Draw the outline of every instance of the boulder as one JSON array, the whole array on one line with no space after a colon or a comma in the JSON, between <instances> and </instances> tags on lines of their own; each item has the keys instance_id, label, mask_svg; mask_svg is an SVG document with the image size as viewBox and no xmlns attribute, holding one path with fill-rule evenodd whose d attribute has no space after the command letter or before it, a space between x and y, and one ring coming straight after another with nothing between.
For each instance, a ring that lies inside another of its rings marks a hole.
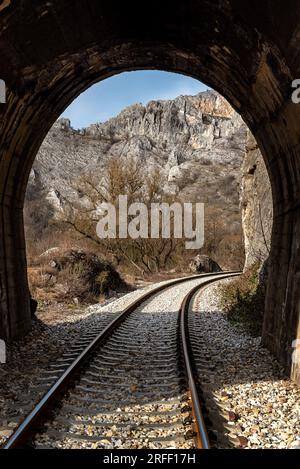
<instances>
[{"instance_id":1,"label":"boulder","mask_svg":"<svg viewBox=\"0 0 300 469\"><path fill-rule=\"evenodd\" d=\"M189 266L189 267L192 272L201 273L221 272L222 270L218 264L208 256L206 255L202 255L198 254L192 261Z\"/></svg>"}]
</instances>

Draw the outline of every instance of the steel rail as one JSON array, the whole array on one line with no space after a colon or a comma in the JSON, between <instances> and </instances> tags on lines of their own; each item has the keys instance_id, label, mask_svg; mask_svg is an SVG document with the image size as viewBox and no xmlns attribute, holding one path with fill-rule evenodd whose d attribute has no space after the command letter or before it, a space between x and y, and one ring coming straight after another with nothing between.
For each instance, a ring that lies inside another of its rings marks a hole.
<instances>
[{"instance_id":1,"label":"steel rail","mask_svg":"<svg viewBox=\"0 0 300 469\"><path fill-rule=\"evenodd\" d=\"M62 375L51 387L28 415L17 428L1 449L15 449L24 447L35 433L37 429L47 417L56 405L59 399L67 390L82 367L96 349L105 342L126 318L143 303L156 294L168 288L181 283L199 278L213 276L222 278L230 272L217 272L219 273L200 274L187 277L183 277L169 282L154 288L140 297L123 310L101 333L96 336L86 348L65 371ZM231 274L238 274L241 272L231 272Z\"/></svg>"},{"instance_id":2,"label":"steel rail","mask_svg":"<svg viewBox=\"0 0 300 469\"><path fill-rule=\"evenodd\" d=\"M192 352L189 341L188 321L188 315L194 295L200 291L205 287L221 279L233 277L238 275L241 273L231 273L233 274L221 276L217 279L210 279L195 287L185 296L180 309L180 336L186 374L187 375L189 392L192 405L192 413L195 421L196 445L197 449L210 449L210 444L202 412L202 408L198 392L195 381L192 364Z\"/></svg>"}]
</instances>

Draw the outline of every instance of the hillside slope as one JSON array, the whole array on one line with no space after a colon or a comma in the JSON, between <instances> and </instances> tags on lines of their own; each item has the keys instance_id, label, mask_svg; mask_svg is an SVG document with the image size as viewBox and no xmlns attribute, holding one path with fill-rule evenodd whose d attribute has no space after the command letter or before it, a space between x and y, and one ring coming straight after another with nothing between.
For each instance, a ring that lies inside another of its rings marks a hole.
<instances>
[{"instance_id":1,"label":"hillside slope","mask_svg":"<svg viewBox=\"0 0 300 469\"><path fill-rule=\"evenodd\" d=\"M125 109L117 116L104 123L96 124L78 131L73 129L69 120L61 119L55 123L42 145L33 166L29 183L29 190L33 190L36 184L46 189L48 199L55 208L56 213L63 210L66 200L77 200L79 195L76 189L76 180L85 173L99 174L100 179L106 160L114 156L122 159L135 158L147 174L155 168L161 173L165 193L179 193L184 200L191 201L198 200L213 206L224 209L224 219L233 224L236 230L240 230L241 222L238 191L241 179L241 166L244 159L247 130L245 124L222 97L213 91L209 91L193 96L180 96L174 100L149 102L146 106L136 104Z\"/></svg>"}]
</instances>

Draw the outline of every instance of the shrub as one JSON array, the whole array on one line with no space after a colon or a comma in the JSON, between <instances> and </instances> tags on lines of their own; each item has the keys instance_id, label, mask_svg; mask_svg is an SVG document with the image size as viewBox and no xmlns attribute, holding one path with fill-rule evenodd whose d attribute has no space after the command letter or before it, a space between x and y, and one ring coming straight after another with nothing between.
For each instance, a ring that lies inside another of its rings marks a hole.
<instances>
[{"instance_id":1,"label":"shrub","mask_svg":"<svg viewBox=\"0 0 300 469\"><path fill-rule=\"evenodd\" d=\"M123 281L119 274L111 264L92 252L88 251L71 249L72 250L61 250L58 254L56 251L50 252L48 256L43 256L36 259L36 265L28 270L31 293L39 300L49 299L60 302L72 301L75 297L82 303L88 304L98 302L100 298L108 296L113 292L124 292L129 290L129 286Z\"/></svg>"},{"instance_id":2,"label":"shrub","mask_svg":"<svg viewBox=\"0 0 300 469\"><path fill-rule=\"evenodd\" d=\"M56 267L59 272L58 279L60 282L64 281L68 286L67 296L71 298L76 297L82 302L90 302L97 301L100 295L107 295L110 291L125 291L127 287L125 283L121 278L119 274L110 263L102 259L94 253L75 250L71 250L64 253L62 256L55 259Z\"/></svg>"},{"instance_id":3,"label":"shrub","mask_svg":"<svg viewBox=\"0 0 300 469\"><path fill-rule=\"evenodd\" d=\"M219 287L220 297L220 305L226 314L230 322L241 325L244 330L251 335L256 337L261 335L264 308L265 294L264 288L259 284L259 277L260 263L256 263L238 278L228 283L224 284Z\"/></svg>"}]
</instances>

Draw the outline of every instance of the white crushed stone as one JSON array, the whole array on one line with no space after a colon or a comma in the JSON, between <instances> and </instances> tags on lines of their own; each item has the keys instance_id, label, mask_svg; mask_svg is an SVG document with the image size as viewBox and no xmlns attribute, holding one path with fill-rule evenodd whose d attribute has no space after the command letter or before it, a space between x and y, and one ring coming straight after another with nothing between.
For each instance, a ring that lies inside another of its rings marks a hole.
<instances>
[{"instance_id":1,"label":"white crushed stone","mask_svg":"<svg viewBox=\"0 0 300 469\"><path fill-rule=\"evenodd\" d=\"M38 320L34 322L30 333L24 338L7 346L7 364L0 364L0 406L1 410L0 421L0 446L9 437L12 431L28 412L38 401L44 392L34 390L34 385L44 372L49 369L49 365L56 362L64 353L68 352L70 346L77 343L83 335L92 331L103 322L107 324L112 320L115 314L119 313L131 303L147 292L159 286L169 282L169 279L128 293L117 298L111 298L101 304L97 304L86 308L73 305L72 307L62 304L56 304L45 312L41 306L36 316Z\"/></svg>"},{"instance_id":2,"label":"white crushed stone","mask_svg":"<svg viewBox=\"0 0 300 469\"><path fill-rule=\"evenodd\" d=\"M200 311L195 314L200 325L199 343L201 347L203 337L203 355L209 357L211 366L203 371L203 389L213 410L217 409L219 414L221 408L224 418L217 432L221 442L220 447L232 447L238 437L246 448L298 448L300 444L300 389L286 377L276 361L260 344L260 338L251 337L229 323L218 305L218 293L216 287L212 286L207 288L201 296ZM58 314L48 320L43 311L37 315L41 322L35 323L29 335L25 338L8 347L8 363L0 366L0 445L8 438L19 420L36 402L40 395L31 390L31 386L48 366L68 350L69 346L83 334L93 329L106 315L111 317L122 310L141 295L165 281L129 293L119 298L110 300L104 304L91 306L83 310L77 307L68 312L62 305ZM162 310L172 304L172 300L165 299L161 306ZM123 441L117 441L115 446L122 445Z\"/></svg>"},{"instance_id":3,"label":"white crushed stone","mask_svg":"<svg viewBox=\"0 0 300 469\"><path fill-rule=\"evenodd\" d=\"M105 370L91 377L88 368L82 376L82 380L64 400L64 404L46 431L38 436L35 443L39 446L57 448L124 448L128 449L139 448L162 448L166 447L188 449L194 446L193 438L185 439L185 435L193 429L184 425L181 410L185 404L179 401L186 395L179 386L180 372L177 350L178 315L183 298L194 287L205 281L208 277L202 277L171 287L149 299L134 311L117 330L117 340L112 336L93 359ZM151 417L151 411L167 411L166 416L160 418L161 427L150 429L145 428L141 424L146 417L155 421L158 417ZM91 423L81 424L79 420L89 422L91 412L112 412L112 417L108 415L103 420L107 426L104 427L97 417L97 425ZM162 375L154 388L150 378L157 377L159 370L170 373L177 383L172 384ZM176 412L178 423L174 430L174 418L170 412ZM105 402L101 404L89 399L92 396ZM152 439L168 438L166 442L150 440ZM122 412L130 413L130 417L125 418ZM88 441L89 437L95 438L97 442ZM92 385L87 384L89 379L93 381ZM112 369L111 360L115 363ZM105 387L109 382L109 388Z\"/></svg>"},{"instance_id":4,"label":"white crushed stone","mask_svg":"<svg viewBox=\"0 0 300 469\"><path fill-rule=\"evenodd\" d=\"M228 321L225 314L219 308L218 286L208 286L202 294L198 302L196 297L194 308L195 314L195 323L199 328L199 343L203 348L203 353L210 357L208 369L203 370L202 379L205 395L209 402L208 407L212 413L217 409L223 413L222 426L219 425L218 434L220 440L219 447L232 447L232 443L240 443L247 448L272 448L279 449L300 447L300 388L286 377L277 362L266 349L262 347L260 338L254 338L243 332Z\"/></svg>"}]
</instances>

